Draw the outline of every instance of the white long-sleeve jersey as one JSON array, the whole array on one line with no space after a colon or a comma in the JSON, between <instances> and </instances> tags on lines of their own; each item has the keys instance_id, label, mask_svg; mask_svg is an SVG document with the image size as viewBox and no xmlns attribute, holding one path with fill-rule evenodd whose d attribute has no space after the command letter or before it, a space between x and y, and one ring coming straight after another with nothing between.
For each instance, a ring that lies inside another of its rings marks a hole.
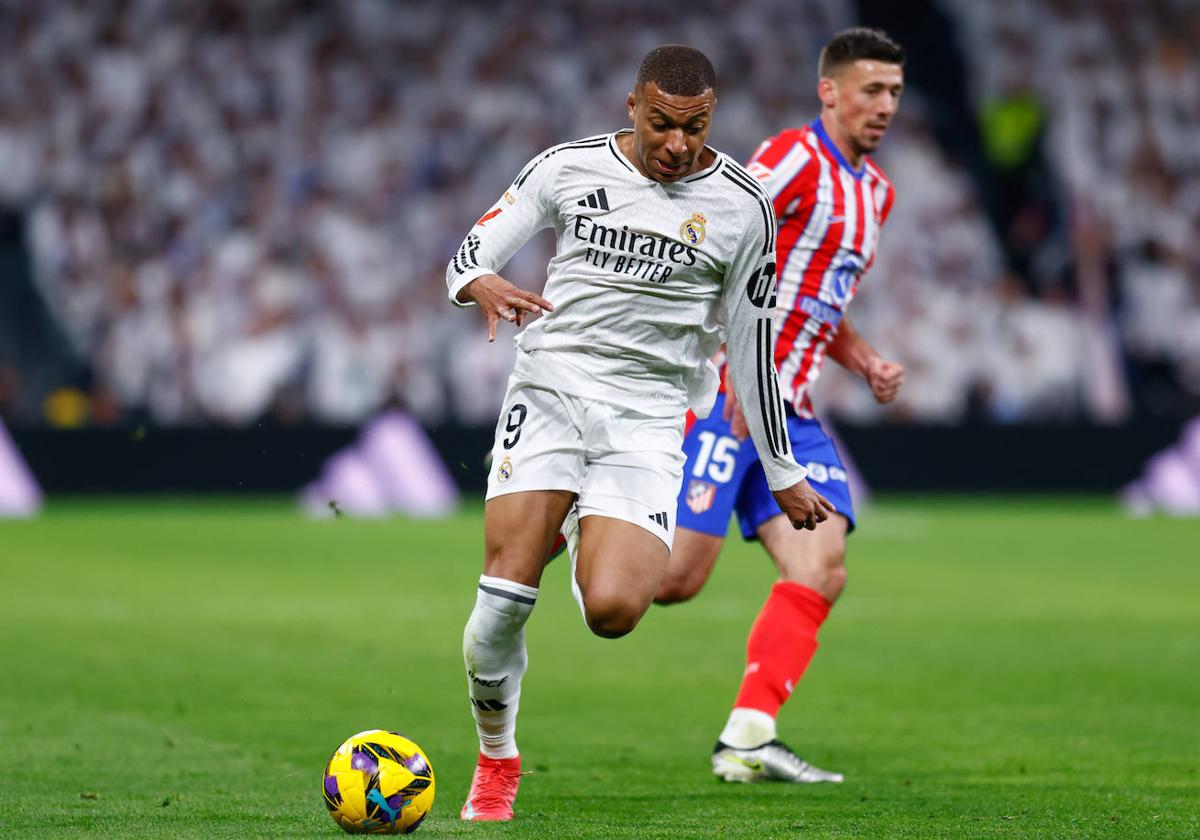
<instances>
[{"instance_id":1,"label":"white long-sleeve jersey","mask_svg":"<svg viewBox=\"0 0 1200 840\"><path fill-rule=\"evenodd\" d=\"M557 240L543 295L556 306L518 333L516 371L521 377L564 392L629 408L653 416L682 416L688 407L705 417L713 404L718 381L710 359L719 347L724 332L732 378L771 490L792 486L807 475L792 457L773 356L776 221L771 201L757 181L728 156L718 152L711 166L671 184L646 178L623 156L612 133L555 146L531 160L493 207L478 220L447 267L446 282L452 303L462 288L481 275L500 272L516 251L541 228L554 227Z\"/></svg>"}]
</instances>

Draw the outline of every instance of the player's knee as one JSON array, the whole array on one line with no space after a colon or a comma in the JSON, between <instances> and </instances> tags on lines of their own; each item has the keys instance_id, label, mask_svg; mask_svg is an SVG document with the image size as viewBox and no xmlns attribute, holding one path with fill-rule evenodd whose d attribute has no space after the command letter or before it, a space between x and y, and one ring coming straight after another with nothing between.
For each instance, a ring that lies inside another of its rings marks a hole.
<instances>
[{"instance_id":1,"label":"player's knee","mask_svg":"<svg viewBox=\"0 0 1200 840\"><path fill-rule=\"evenodd\" d=\"M624 599L599 595L594 597L585 597L584 601L587 625L595 635L605 638L619 638L634 630L645 611Z\"/></svg>"},{"instance_id":2,"label":"player's knee","mask_svg":"<svg viewBox=\"0 0 1200 840\"><path fill-rule=\"evenodd\" d=\"M664 583L657 592L654 601L656 605L665 606L681 603L688 600L693 596L677 584L671 583Z\"/></svg>"},{"instance_id":3,"label":"player's knee","mask_svg":"<svg viewBox=\"0 0 1200 840\"><path fill-rule=\"evenodd\" d=\"M845 562L840 562L825 568L823 576L823 590L822 595L831 602L836 601L846 587L848 577Z\"/></svg>"},{"instance_id":4,"label":"player's knee","mask_svg":"<svg viewBox=\"0 0 1200 840\"><path fill-rule=\"evenodd\" d=\"M802 563L791 564L785 567L783 574L784 580L796 582L816 591L830 602L835 602L844 590L847 582L847 570L844 560L844 550L837 545L821 555L814 556Z\"/></svg>"},{"instance_id":5,"label":"player's knee","mask_svg":"<svg viewBox=\"0 0 1200 840\"><path fill-rule=\"evenodd\" d=\"M687 577L669 577L664 579L655 596L655 603L661 605L668 605L680 603L690 600L696 596L703 584L703 580L694 580Z\"/></svg>"},{"instance_id":6,"label":"player's knee","mask_svg":"<svg viewBox=\"0 0 1200 840\"><path fill-rule=\"evenodd\" d=\"M845 562L845 543L843 539L829 546L821 558L819 577L821 594L829 601L835 602L845 588L847 581L847 570Z\"/></svg>"}]
</instances>

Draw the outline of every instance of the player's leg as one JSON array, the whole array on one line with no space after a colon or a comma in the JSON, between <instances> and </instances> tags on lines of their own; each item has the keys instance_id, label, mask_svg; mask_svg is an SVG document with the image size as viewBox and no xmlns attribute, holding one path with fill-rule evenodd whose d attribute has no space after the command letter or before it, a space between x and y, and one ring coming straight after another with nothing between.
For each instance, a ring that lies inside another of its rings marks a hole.
<instances>
[{"instance_id":1,"label":"player's leg","mask_svg":"<svg viewBox=\"0 0 1200 840\"><path fill-rule=\"evenodd\" d=\"M745 747L775 739L777 714L799 682L818 649L818 632L845 583L844 549L847 519L836 514L811 533L795 530L782 514L760 525L758 535L779 569L780 579L775 582L752 627L747 642L746 670L727 726L722 735L723 741Z\"/></svg>"},{"instance_id":2,"label":"player's leg","mask_svg":"<svg viewBox=\"0 0 1200 840\"><path fill-rule=\"evenodd\" d=\"M511 758L516 755L515 728L521 681L527 662L523 625L535 606L546 550L574 497L567 491L533 491L504 495L487 501L485 509L485 562L476 593L476 602L464 632L464 653L470 699L480 741L480 753L490 758Z\"/></svg>"},{"instance_id":3,"label":"player's leg","mask_svg":"<svg viewBox=\"0 0 1200 840\"><path fill-rule=\"evenodd\" d=\"M724 542L724 537L682 527L677 528L667 568L654 600L661 606L684 602L696 596L708 580Z\"/></svg>"},{"instance_id":4,"label":"player's leg","mask_svg":"<svg viewBox=\"0 0 1200 840\"><path fill-rule=\"evenodd\" d=\"M675 526L676 506L684 460L682 452L683 419L660 418L601 403L588 405L585 432L588 456L587 472L576 503L580 523L578 553L573 559L573 579L589 629L608 639L623 636L634 628L652 602L667 567Z\"/></svg>"},{"instance_id":5,"label":"player's leg","mask_svg":"<svg viewBox=\"0 0 1200 840\"><path fill-rule=\"evenodd\" d=\"M747 479L744 498L738 501L743 528L752 528L775 562L780 574L749 633L745 671L734 706L714 754L714 772L730 781L753 781L763 778L779 778L797 782L841 781L841 776L810 766L776 739L776 719L780 708L796 687L816 652L818 631L845 585L845 537L854 520L845 474L834 448L816 423L791 419L790 430L797 460L810 466L809 482L836 506L841 515L831 517L812 532L796 531L780 513L757 475Z\"/></svg>"},{"instance_id":6,"label":"player's leg","mask_svg":"<svg viewBox=\"0 0 1200 840\"><path fill-rule=\"evenodd\" d=\"M580 522L580 542L575 578L581 594L586 622L594 634L607 638L618 638L632 631L651 604L666 568L670 552L664 540L642 527L621 519L598 515L585 515Z\"/></svg>"},{"instance_id":7,"label":"player's leg","mask_svg":"<svg viewBox=\"0 0 1200 840\"><path fill-rule=\"evenodd\" d=\"M515 733L522 679L527 663L524 627L535 605L548 550L575 495L583 470L582 441L571 418L569 403L553 392L515 385L511 387L497 431L485 510L485 559L473 609L464 631L463 646L469 696L481 748L477 768L461 817L474 820L510 820L521 771Z\"/></svg>"},{"instance_id":8,"label":"player's leg","mask_svg":"<svg viewBox=\"0 0 1200 840\"><path fill-rule=\"evenodd\" d=\"M563 489L512 493L491 498L485 504L485 553L483 575L513 580L536 588L539 584L549 551L559 533L559 529L575 497L575 493Z\"/></svg>"},{"instance_id":9,"label":"player's leg","mask_svg":"<svg viewBox=\"0 0 1200 840\"><path fill-rule=\"evenodd\" d=\"M761 525L758 530L759 539L775 563L780 576L780 583L791 583L815 592L831 607L846 587L847 575L845 560L846 538L850 523L844 515L836 514L828 519L829 528L820 529L822 533L797 531L784 515L774 517ZM814 482L814 488L820 488L823 484Z\"/></svg>"},{"instance_id":10,"label":"player's leg","mask_svg":"<svg viewBox=\"0 0 1200 840\"><path fill-rule=\"evenodd\" d=\"M684 476L676 506L678 525L666 573L655 598L656 603L667 604L683 602L697 595L710 575L722 546L743 477L758 459L751 441L741 441L732 434L729 422L724 419L724 395L720 395L708 418L698 419L690 416L683 447L685 457Z\"/></svg>"}]
</instances>

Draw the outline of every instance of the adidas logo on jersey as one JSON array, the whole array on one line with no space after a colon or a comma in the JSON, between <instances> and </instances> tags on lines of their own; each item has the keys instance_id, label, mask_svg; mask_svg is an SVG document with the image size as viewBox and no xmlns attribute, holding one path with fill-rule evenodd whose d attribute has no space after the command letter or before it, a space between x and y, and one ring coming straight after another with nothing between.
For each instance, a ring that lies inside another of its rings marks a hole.
<instances>
[{"instance_id":1,"label":"adidas logo on jersey","mask_svg":"<svg viewBox=\"0 0 1200 840\"><path fill-rule=\"evenodd\" d=\"M669 530L669 521L667 512L660 512L662 513L651 514L647 517L665 530Z\"/></svg>"},{"instance_id":2,"label":"adidas logo on jersey","mask_svg":"<svg viewBox=\"0 0 1200 840\"><path fill-rule=\"evenodd\" d=\"M577 202L577 205L597 209L608 211L610 208L604 187L596 191L587 195L582 199Z\"/></svg>"}]
</instances>

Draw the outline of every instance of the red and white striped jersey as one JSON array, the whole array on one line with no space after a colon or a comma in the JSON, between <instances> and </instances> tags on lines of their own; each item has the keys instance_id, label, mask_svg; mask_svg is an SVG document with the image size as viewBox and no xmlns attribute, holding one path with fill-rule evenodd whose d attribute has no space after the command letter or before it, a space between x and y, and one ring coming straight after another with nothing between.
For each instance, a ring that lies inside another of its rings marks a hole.
<instances>
[{"instance_id":1,"label":"red and white striped jersey","mask_svg":"<svg viewBox=\"0 0 1200 840\"><path fill-rule=\"evenodd\" d=\"M761 143L747 167L772 198L779 225L777 244L778 301L775 314L776 342L774 355L783 397L800 417L813 417L810 393L846 308L855 295L860 278L872 265L881 230L895 199L890 180L870 158L865 158L860 170L853 170L817 120L805 127L786 130Z\"/></svg>"}]
</instances>

